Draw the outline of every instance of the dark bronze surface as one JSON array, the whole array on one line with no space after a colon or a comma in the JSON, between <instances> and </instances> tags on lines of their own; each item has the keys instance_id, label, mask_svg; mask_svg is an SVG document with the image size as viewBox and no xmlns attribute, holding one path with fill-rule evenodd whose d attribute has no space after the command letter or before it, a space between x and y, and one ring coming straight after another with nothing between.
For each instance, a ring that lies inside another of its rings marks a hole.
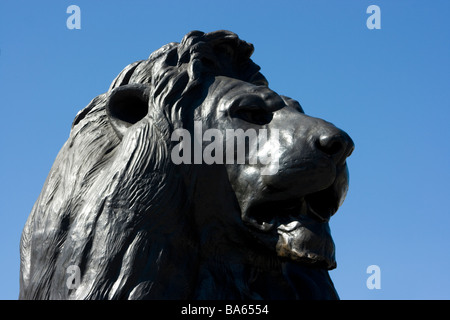
<instances>
[{"instance_id":1,"label":"dark bronze surface","mask_svg":"<svg viewBox=\"0 0 450 320\"><path fill-rule=\"evenodd\" d=\"M171 43L152 53L148 59L130 64L114 80L108 92L98 96L75 117L69 139L59 153L23 231L21 245L20 299L338 299L337 293L327 271L336 267L334 244L330 233L329 220L343 202L348 188L347 158L354 149L352 138L329 122L306 115L298 102L269 90L267 81L250 58L254 47L229 31L204 32L192 31L179 43ZM230 151L227 133L238 129L267 134L266 139L238 141ZM215 140L214 163L207 163L204 152ZM243 164L238 155L240 145L249 150L254 144L257 155L246 152ZM75 265L81 274L74 283L67 269ZM190 142L173 132L187 133L195 138ZM205 137L209 128L216 138L224 136L224 141ZM175 163L174 156L179 156L182 148L183 163ZM204 135L196 139L199 127ZM270 155L268 164L260 160ZM259 161L250 163L252 157Z\"/></svg>"}]
</instances>

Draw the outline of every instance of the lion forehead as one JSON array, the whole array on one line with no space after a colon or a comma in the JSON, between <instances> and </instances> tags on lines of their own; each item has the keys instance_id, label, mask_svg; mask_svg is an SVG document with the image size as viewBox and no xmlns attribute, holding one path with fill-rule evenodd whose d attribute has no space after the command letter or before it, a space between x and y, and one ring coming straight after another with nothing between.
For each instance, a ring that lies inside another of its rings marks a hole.
<instances>
[{"instance_id":1,"label":"lion forehead","mask_svg":"<svg viewBox=\"0 0 450 320\"><path fill-rule=\"evenodd\" d=\"M246 106L251 107L261 107L266 109L269 111L275 111L285 106L283 98L274 91L268 87L259 85L233 78L223 76L215 77L214 81L208 88L208 92L206 102L217 107L220 111L224 111L227 109L232 109L235 107L242 107Z\"/></svg>"}]
</instances>

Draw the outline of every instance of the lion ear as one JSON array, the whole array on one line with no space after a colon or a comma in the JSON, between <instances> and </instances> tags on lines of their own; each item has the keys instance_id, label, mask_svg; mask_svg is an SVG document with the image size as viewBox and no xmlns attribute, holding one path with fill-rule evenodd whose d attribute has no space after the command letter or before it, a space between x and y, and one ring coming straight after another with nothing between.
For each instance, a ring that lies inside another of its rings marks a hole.
<instances>
[{"instance_id":1,"label":"lion ear","mask_svg":"<svg viewBox=\"0 0 450 320\"><path fill-rule=\"evenodd\" d=\"M118 87L111 91L106 103L106 112L112 126L120 138L122 138L128 128L142 119L148 114L149 92L149 88L147 85L139 84L130 84Z\"/></svg>"}]
</instances>

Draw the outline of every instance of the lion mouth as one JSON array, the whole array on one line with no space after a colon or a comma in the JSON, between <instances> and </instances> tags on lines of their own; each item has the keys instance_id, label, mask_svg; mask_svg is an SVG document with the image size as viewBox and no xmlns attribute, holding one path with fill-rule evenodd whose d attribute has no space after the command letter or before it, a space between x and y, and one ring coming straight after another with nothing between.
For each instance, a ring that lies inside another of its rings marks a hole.
<instances>
[{"instance_id":1,"label":"lion mouth","mask_svg":"<svg viewBox=\"0 0 450 320\"><path fill-rule=\"evenodd\" d=\"M328 222L331 216L335 214L339 206L340 198L333 185L325 189L297 198L275 201L263 201L250 206L244 220L260 231L269 231L280 225L292 222L296 220L301 216L308 216L320 222Z\"/></svg>"},{"instance_id":2,"label":"lion mouth","mask_svg":"<svg viewBox=\"0 0 450 320\"><path fill-rule=\"evenodd\" d=\"M281 200L265 201L250 205L243 216L244 222L252 228L257 230L257 237L264 242L273 243L274 239L277 239L276 247L277 255L305 264L328 269L332 269L336 267L334 243L332 239L328 223L331 216L335 214L341 201L341 197L334 184L325 189L296 198Z\"/></svg>"}]
</instances>

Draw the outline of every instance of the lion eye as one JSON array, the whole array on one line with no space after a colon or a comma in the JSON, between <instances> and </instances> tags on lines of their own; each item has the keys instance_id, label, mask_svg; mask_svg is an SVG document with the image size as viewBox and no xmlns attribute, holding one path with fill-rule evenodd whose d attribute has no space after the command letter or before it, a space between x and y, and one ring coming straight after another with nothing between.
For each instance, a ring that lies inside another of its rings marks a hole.
<instances>
[{"instance_id":1,"label":"lion eye","mask_svg":"<svg viewBox=\"0 0 450 320\"><path fill-rule=\"evenodd\" d=\"M242 108L240 109L235 111L234 116L239 118L247 122L259 125L264 125L270 123L273 117L273 113L263 109L259 108Z\"/></svg>"}]
</instances>

